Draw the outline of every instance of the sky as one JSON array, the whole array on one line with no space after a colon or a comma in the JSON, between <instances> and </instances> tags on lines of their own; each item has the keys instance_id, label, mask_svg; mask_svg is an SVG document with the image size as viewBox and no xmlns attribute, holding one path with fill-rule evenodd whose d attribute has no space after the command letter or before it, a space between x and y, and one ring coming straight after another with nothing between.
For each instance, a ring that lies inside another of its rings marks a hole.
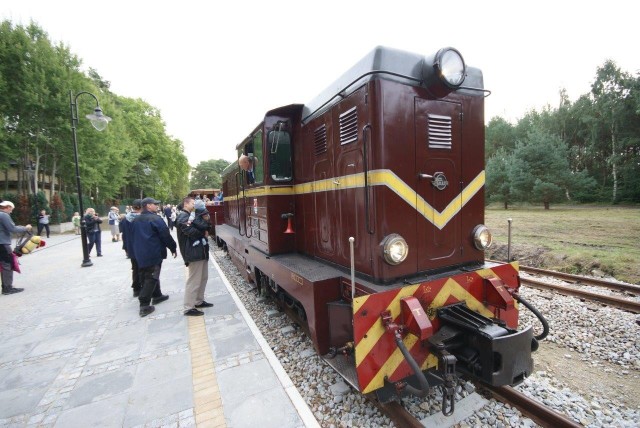
<instances>
[{"instance_id":1,"label":"sky","mask_svg":"<svg viewBox=\"0 0 640 428\"><path fill-rule=\"evenodd\" d=\"M634 74L640 72L640 57L638 53L637 12L634 3L620 0L571 2L542 0L532 1L462 0L446 2L429 1L331 0L314 1L264 0L205 1L116 0L96 2L73 0L0 0L0 19L19 24L37 23L55 43L65 43L83 62L82 70L94 69L111 84L111 91L121 96L140 98L159 109L169 135L182 141L191 166L210 159L235 160L235 147L259 124L268 110L289 104L309 102L373 48L380 45L426 55L450 45L460 51L468 65L482 69L486 89L492 91L485 104L485 121L498 115L514 123L532 109L558 106L560 90L565 88L571 101L589 92L598 67L610 58L624 71Z\"/></svg>"}]
</instances>

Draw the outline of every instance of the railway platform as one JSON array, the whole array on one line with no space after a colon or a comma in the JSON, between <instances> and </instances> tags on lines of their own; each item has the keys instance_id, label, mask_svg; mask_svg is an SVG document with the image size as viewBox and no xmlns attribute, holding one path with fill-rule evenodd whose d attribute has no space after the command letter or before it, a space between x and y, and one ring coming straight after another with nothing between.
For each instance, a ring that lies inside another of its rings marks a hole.
<instances>
[{"instance_id":1,"label":"railway platform","mask_svg":"<svg viewBox=\"0 0 640 428\"><path fill-rule=\"evenodd\" d=\"M171 297L156 306L156 311L144 318L138 317L138 299L132 297L130 263L119 243L112 243L108 231L103 231L103 257L92 256L93 266L81 268L82 250L79 235L52 235L45 247L20 258L22 273L14 275L14 287L25 287L24 292L0 296L0 426L55 427L103 426L108 427L317 427L318 423L212 259L209 265L209 280L205 298L215 306L205 309L205 317L186 317L182 309L185 277L183 259L170 257L162 264L161 291Z\"/></svg>"}]
</instances>

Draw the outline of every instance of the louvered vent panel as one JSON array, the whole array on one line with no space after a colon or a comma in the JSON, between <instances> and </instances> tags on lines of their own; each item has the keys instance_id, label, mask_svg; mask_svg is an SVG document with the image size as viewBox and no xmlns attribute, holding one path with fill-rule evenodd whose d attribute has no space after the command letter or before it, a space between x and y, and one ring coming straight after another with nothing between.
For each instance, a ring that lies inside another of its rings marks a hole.
<instances>
[{"instance_id":1,"label":"louvered vent panel","mask_svg":"<svg viewBox=\"0 0 640 428\"><path fill-rule=\"evenodd\" d=\"M327 150L326 124L325 126L324 124L318 128L314 132L314 140L315 152L316 156L326 152Z\"/></svg>"},{"instance_id":2,"label":"louvered vent panel","mask_svg":"<svg viewBox=\"0 0 640 428\"><path fill-rule=\"evenodd\" d=\"M339 118L340 128L340 142L342 145L357 141L357 113L355 105L354 107L347 111L341 114Z\"/></svg>"},{"instance_id":3,"label":"louvered vent panel","mask_svg":"<svg viewBox=\"0 0 640 428\"><path fill-rule=\"evenodd\" d=\"M440 149L451 149L452 145L452 122L451 117L432 114L428 114L428 130L429 148Z\"/></svg>"}]
</instances>

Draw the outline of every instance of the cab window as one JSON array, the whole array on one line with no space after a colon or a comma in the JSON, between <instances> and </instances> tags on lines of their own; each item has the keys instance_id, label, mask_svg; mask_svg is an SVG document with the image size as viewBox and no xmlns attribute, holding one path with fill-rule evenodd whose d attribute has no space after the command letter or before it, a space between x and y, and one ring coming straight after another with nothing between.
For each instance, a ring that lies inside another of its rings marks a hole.
<instances>
[{"instance_id":1,"label":"cab window","mask_svg":"<svg viewBox=\"0 0 640 428\"><path fill-rule=\"evenodd\" d=\"M252 160L255 179L255 183L264 183L264 178L263 163L264 157L262 151L262 141L263 131L259 130L253 137L253 153L246 153Z\"/></svg>"},{"instance_id":2,"label":"cab window","mask_svg":"<svg viewBox=\"0 0 640 428\"><path fill-rule=\"evenodd\" d=\"M292 178L291 145L290 133L283 131L279 131L273 130L268 133L269 163L269 174L272 180L278 182L290 181Z\"/></svg>"}]
</instances>

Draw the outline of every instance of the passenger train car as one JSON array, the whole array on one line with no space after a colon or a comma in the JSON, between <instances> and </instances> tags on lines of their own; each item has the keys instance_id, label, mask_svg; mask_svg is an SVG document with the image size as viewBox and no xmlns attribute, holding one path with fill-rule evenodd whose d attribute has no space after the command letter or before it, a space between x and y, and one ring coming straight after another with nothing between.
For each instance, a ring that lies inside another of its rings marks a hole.
<instances>
[{"instance_id":1,"label":"passenger train car","mask_svg":"<svg viewBox=\"0 0 640 428\"><path fill-rule=\"evenodd\" d=\"M483 75L479 69L467 66L458 50L445 47L430 57L378 46L310 103L285 105L267 112L262 122L236 147L239 160L223 171L224 223L216 226L217 243L225 248L246 279L294 310L307 327L316 350L361 393L375 393L383 401L409 393L424 396L431 387L440 386L444 391L443 413L454 412L453 392L458 374L493 385L516 385L533 371L532 351L538 346L531 327L518 330L520 280L517 263L486 263L483 251L491 244L491 233L484 224L484 98Z\"/></svg>"}]
</instances>

